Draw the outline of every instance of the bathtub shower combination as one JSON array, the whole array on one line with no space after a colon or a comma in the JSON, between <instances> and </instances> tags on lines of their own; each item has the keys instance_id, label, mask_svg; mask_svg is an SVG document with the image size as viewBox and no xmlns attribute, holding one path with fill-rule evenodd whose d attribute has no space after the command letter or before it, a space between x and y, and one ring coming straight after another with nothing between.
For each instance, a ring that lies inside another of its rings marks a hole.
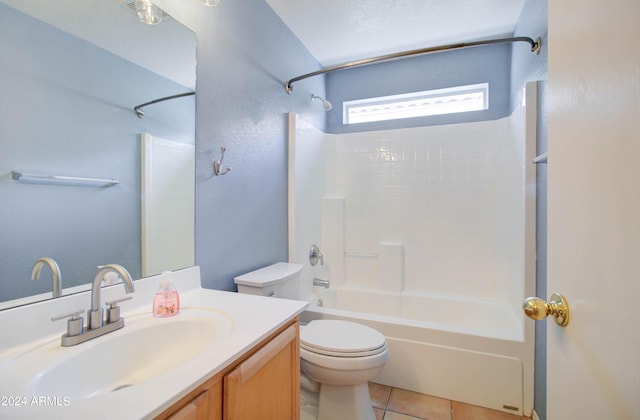
<instances>
[{"instance_id":1,"label":"bathtub shower combination","mask_svg":"<svg viewBox=\"0 0 640 420\"><path fill-rule=\"evenodd\" d=\"M520 329L517 319L509 308L496 302L476 302L470 298L461 298L363 290L341 287L320 293L303 315L302 322L308 322L314 319L342 319L357 322L374 328L386 336L389 358L383 371L374 381L379 383L454 400L510 412L521 412L523 405L523 360L526 354L522 337L507 337Z\"/></svg>"},{"instance_id":2,"label":"bathtub shower combination","mask_svg":"<svg viewBox=\"0 0 640 420\"><path fill-rule=\"evenodd\" d=\"M373 327L386 336L389 354L387 364L374 382L507 412L529 415L533 408L534 323L526 322L520 306L525 297L535 293L535 149L535 83L524 88L525 102L509 117L494 121L348 134L325 134L291 113L289 129L289 261L306 265L301 276L300 292L311 304L301 317L303 322L319 319L345 319ZM309 265L309 247L316 243L322 251L324 264ZM314 279L329 280L329 289L313 285Z\"/></svg>"}]
</instances>

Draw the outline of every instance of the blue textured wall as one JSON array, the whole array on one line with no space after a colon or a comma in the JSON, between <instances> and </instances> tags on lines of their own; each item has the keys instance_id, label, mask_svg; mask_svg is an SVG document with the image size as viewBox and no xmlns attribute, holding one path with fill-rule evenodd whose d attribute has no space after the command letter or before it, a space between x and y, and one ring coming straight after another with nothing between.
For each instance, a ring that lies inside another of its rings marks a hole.
<instances>
[{"instance_id":1,"label":"blue textured wall","mask_svg":"<svg viewBox=\"0 0 640 420\"><path fill-rule=\"evenodd\" d=\"M315 113L309 116L321 128L324 124L324 111L315 111L309 98L310 88L318 95L324 95L324 78L297 84L292 95L287 95L284 90L284 81L301 74L318 69L319 65L263 0L231 1L224 1L216 8L203 10L203 16L194 23L198 39L196 155L196 264L201 267L203 285L209 288L236 290L232 279L237 275L272 263L288 260L287 200L287 112ZM213 176L212 161L218 158L220 146L226 147L224 165L232 166L232 171L224 176Z\"/></svg>"},{"instance_id":2,"label":"blue textured wall","mask_svg":"<svg viewBox=\"0 0 640 420\"><path fill-rule=\"evenodd\" d=\"M328 114L328 131L332 133L341 133L366 131L479 121L498 119L509 115L511 45L504 44L437 53L381 63L334 72L327 75L327 94L334 107ZM489 82L489 110L472 112L347 125L342 124L343 109L342 105L344 101L419 91Z\"/></svg>"}]
</instances>

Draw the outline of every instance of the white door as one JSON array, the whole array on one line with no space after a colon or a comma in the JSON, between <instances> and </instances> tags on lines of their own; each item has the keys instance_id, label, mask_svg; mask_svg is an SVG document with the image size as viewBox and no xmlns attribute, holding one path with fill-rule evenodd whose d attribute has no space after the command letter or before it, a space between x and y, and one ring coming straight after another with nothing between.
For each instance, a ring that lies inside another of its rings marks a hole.
<instances>
[{"instance_id":1,"label":"white door","mask_svg":"<svg viewBox=\"0 0 640 420\"><path fill-rule=\"evenodd\" d=\"M640 198L640 0L562 0L549 2L548 145L548 294L560 291L566 296L572 310L570 324L562 329L548 319L547 419L640 419Z\"/></svg>"},{"instance_id":2,"label":"white door","mask_svg":"<svg viewBox=\"0 0 640 420\"><path fill-rule=\"evenodd\" d=\"M195 223L194 217L195 187L195 146L153 136L145 132L141 136L141 238L142 276L144 277L194 265Z\"/></svg>"}]
</instances>

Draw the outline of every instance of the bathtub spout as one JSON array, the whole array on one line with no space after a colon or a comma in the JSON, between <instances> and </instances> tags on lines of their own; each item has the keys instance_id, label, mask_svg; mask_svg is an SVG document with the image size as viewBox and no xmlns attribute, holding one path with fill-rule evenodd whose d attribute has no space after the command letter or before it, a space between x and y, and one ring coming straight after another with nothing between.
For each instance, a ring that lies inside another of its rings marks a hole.
<instances>
[{"instance_id":1,"label":"bathtub spout","mask_svg":"<svg viewBox=\"0 0 640 420\"><path fill-rule=\"evenodd\" d=\"M317 278L314 278L313 281L313 285L316 286L321 286L328 289L330 286L330 281Z\"/></svg>"}]
</instances>

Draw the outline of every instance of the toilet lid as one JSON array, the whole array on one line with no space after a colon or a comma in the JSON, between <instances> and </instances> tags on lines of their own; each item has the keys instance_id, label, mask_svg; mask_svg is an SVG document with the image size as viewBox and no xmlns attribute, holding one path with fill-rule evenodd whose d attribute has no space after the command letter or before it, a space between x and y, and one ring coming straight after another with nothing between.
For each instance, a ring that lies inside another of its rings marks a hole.
<instances>
[{"instance_id":1,"label":"toilet lid","mask_svg":"<svg viewBox=\"0 0 640 420\"><path fill-rule=\"evenodd\" d=\"M313 352L334 356L350 357L357 356L365 356L379 353L386 348L386 341L384 335L372 328L353 322L338 320L314 320L301 329L300 338L301 347Z\"/></svg>"}]
</instances>

